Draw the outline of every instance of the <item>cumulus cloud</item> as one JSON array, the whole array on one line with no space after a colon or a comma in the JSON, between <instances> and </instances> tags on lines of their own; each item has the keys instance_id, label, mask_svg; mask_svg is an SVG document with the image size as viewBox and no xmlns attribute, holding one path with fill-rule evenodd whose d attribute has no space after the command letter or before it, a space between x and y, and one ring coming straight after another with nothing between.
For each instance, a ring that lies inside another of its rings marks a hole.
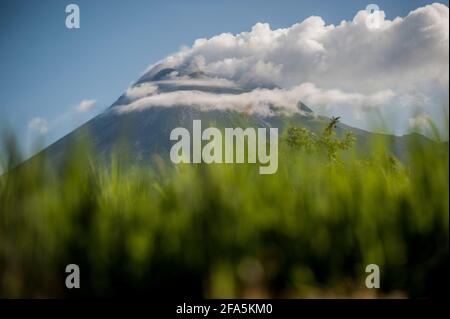
<instances>
[{"instance_id":1,"label":"cumulus cloud","mask_svg":"<svg viewBox=\"0 0 450 319\"><path fill-rule=\"evenodd\" d=\"M34 132L40 134L47 134L48 132L48 123L46 119L40 117L36 117L32 119L31 119L28 124L28 129L32 132Z\"/></svg>"},{"instance_id":2,"label":"cumulus cloud","mask_svg":"<svg viewBox=\"0 0 450 319\"><path fill-rule=\"evenodd\" d=\"M83 100L78 104L75 107L76 112L80 113L84 113L90 110L95 106L96 102L96 100L95 100L85 99L87 100Z\"/></svg>"},{"instance_id":3,"label":"cumulus cloud","mask_svg":"<svg viewBox=\"0 0 450 319\"><path fill-rule=\"evenodd\" d=\"M128 109L173 103L194 104L201 102L208 107L228 107L246 109L250 103L255 112L267 113L267 106L276 100L287 104L282 106L291 111L294 98L299 98L316 110L322 111L327 115L339 115L345 113L344 119L355 125L368 110L378 108L391 116L400 118L407 128L410 115L418 111L428 112L432 118L445 104L448 108L449 60L449 11L447 6L438 3L415 9L406 16L388 20L382 11L379 15L381 19L378 28L370 28L366 23L369 13L364 10L358 12L352 21L343 21L338 25L327 24L321 17L313 16L288 28L272 30L268 23L258 23L252 27L251 31L238 34L224 33L208 39L197 39L191 47L184 47L178 52L151 66L141 79L150 79L163 69L174 69L166 76L165 81L187 81L186 74L200 71L217 80L221 79L249 91L234 97L224 94L216 95L198 92L158 92L158 81L141 87L131 88L127 94L134 96Z\"/></svg>"},{"instance_id":4,"label":"cumulus cloud","mask_svg":"<svg viewBox=\"0 0 450 319\"><path fill-rule=\"evenodd\" d=\"M339 26L327 25L321 17L314 16L288 28L271 30L269 24L257 23L251 31L234 35L226 33L207 39L196 40L191 48L183 50L162 61L162 65L178 68L199 68L206 72L229 79L246 86L259 86L263 84L273 84L284 88L294 86L304 82L311 82L325 89L337 88L365 92L400 86L409 86L431 80L437 80L443 84L448 84L448 71L441 67L448 64L448 7L442 4L435 4L414 10L406 18L397 18L392 21L383 19L379 29L368 28L365 22L368 15L367 11L359 11L351 22L343 21Z\"/></svg>"}]
</instances>

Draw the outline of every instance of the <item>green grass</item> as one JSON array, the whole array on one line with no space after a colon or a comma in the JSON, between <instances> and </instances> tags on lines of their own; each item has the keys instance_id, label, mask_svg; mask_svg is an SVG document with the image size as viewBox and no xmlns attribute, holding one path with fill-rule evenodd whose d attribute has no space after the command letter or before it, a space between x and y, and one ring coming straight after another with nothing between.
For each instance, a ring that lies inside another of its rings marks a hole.
<instances>
[{"instance_id":1,"label":"green grass","mask_svg":"<svg viewBox=\"0 0 450 319\"><path fill-rule=\"evenodd\" d=\"M313 150L292 144L292 134L280 144L279 169L275 175L259 175L257 165L180 165L175 170L163 163L155 170L126 166L118 154L108 165L100 164L88 149L75 148L58 171L38 159L0 176L0 297L41 297L134 295L228 297L399 297L427 297L441 294L448 280L449 212L448 149L437 144L411 144L408 163L401 163L386 153L387 146L379 143L373 146L371 154L357 154L347 145L333 148L333 156L329 156L329 146L316 143ZM79 264L81 271L81 289L75 291L64 288L65 266L71 263ZM365 289L365 265L377 263L381 270L381 289L376 291ZM14 163L14 150L10 148L4 155Z\"/></svg>"}]
</instances>

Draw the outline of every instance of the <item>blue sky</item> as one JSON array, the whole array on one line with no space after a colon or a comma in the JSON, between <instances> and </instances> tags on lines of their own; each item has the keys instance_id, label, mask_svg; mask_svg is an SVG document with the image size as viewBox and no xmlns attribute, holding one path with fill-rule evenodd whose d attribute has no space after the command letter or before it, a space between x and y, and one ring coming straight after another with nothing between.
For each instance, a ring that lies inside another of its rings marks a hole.
<instances>
[{"instance_id":1,"label":"blue sky","mask_svg":"<svg viewBox=\"0 0 450 319\"><path fill-rule=\"evenodd\" d=\"M0 12L0 127L8 127L17 133L22 145L27 145L37 138L37 134L31 134L28 128L30 120L39 117L47 120L49 129L47 134L41 137L44 145L54 141L106 108L138 77L147 66L178 50L183 45L191 45L194 39L208 37L225 32L237 33L248 30L257 22L268 22L272 28L287 27L312 15L319 15L328 23L338 24L342 20L351 20L357 11L365 8L371 1L346 0L342 1L327 0L317 1L267 1L259 0L237 1L233 0L213 1L204 0L182 1L153 1L135 0L131 1L81 0L76 1L48 0L44 1L2 0ZM376 0L377 5L386 13L388 19L405 15L413 9L434 2L441 2L448 5L448 1L427 1L423 0L391 1ZM81 13L81 28L69 30L65 25L65 7L70 3L78 3ZM95 100L97 104L91 109L82 113L73 110L83 100Z\"/></svg>"}]
</instances>

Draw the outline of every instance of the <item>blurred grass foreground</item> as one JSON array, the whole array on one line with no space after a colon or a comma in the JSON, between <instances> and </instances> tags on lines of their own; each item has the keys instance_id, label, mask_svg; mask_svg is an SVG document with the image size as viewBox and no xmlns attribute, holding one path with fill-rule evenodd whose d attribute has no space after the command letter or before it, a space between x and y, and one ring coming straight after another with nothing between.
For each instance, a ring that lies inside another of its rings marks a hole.
<instances>
[{"instance_id":1,"label":"blurred grass foreground","mask_svg":"<svg viewBox=\"0 0 450 319\"><path fill-rule=\"evenodd\" d=\"M320 136L301 128L290 128L280 139L279 168L275 175L259 175L255 165L245 164L209 165L180 165L174 168L163 161L154 169L125 166L119 152L103 166L87 146L75 145L58 170L40 157L11 169L16 156L14 142L2 154L6 166L0 180L0 297L40 297L141 295L207 297L431 297L442 294L448 282L449 228L449 194L448 147L438 143L410 143L406 160L401 161L388 154L386 143L374 141L369 154L357 153L352 146L354 136L335 137L332 124ZM80 265L81 288L69 290L65 286L65 267L69 264ZM381 289L367 289L365 267L369 264L380 265Z\"/></svg>"}]
</instances>

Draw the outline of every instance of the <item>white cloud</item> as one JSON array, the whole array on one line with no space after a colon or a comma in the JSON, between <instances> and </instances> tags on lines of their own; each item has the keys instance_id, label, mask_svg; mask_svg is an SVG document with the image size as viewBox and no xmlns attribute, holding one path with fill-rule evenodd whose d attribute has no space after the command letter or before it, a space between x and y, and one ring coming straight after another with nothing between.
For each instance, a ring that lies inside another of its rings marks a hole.
<instances>
[{"instance_id":1,"label":"white cloud","mask_svg":"<svg viewBox=\"0 0 450 319\"><path fill-rule=\"evenodd\" d=\"M231 94L204 92L197 90L181 90L170 92L166 92L141 98L127 105L122 105L117 108L119 112L126 112L140 110L151 107L189 106L199 108L203 110L219 109L226 110L233 110L250 113L257 113L261 115L268 116L272 115L271 106L275 106L282 105L282 110L286 113L296 112L296 105L298 100L295 96L296 92L280 89L255 89L251 91L239 94Z\"/></svg>"},{"instance_id":2,"label":"white cloud","mask_svg":"<svg viewBox=\"0 0 450 319\"><path fill-rule=\"evenodd\" d=\"M86 99L87 100L82 100L80 103L75 106L75 110L79 113L83 113L88 111L92 109L95 105L96 104L96 100L92 100Z\"/></svg>"},{"instance_id":3,"label":"white cloud","mask_svg":"<svg viewBox=\"0 0 450 319\"><path fill-rule=\"evenodd\" d=\"M137 86L133 86L128 88L125 94L129 99L134 100L139 99L148 95L151 95L157 92L158 88L158 86L152 83L144 83L142 84Z\"/></svg>"},{"instance_id":4,"label":"white cloud","mask_svg":"<svg viewBox=\"0 0 450 319\"><path fill-rule=\"evenodd\" d=\"M241 84L256 85L267 82L283 87L287 87L306 82L311 82L326 89L335 88L351 88L360 91L369 91L375 84L375 89L383 89L387 86L397 86L399 78L411 84L433 79L439 79L444 83L448 83L448 71L441 69L443 64L448 65L448 7L441 4L435 4L414 10L406 18L397 18L393 21L383 20L379 29L370 29L365 25L366 11L359 11L351 22L344 21L338 26L326 25L322 18L314 16L288 28L272 30L268 24L257 23L251 31L234 35L226 33L207 39L196 40L191 48L185 49L163 60L162 64L168 67L200 68L223 78L232 79Z\"/></svg>"},{"instance_id":5,"label":"white cloud","mask_svg":"<svg viewBox=\"0 0 450 319\"><path fill-rule=\"evenodd\" d=\"M221 109L226 109L249 113L255 113L264 116L269 116L273 115L278 111L288 115L300 112L297 107L297 104L300 100L308 104L323 108L327 110L344 105L349 108L376 107L393 100L394 94L391 90L382 91L366 96L362 94L344 92L340 90L324 90L317 88L313 83L305 83L287 90L279 88L269 89L257 88L250 91L238 94L232 94L203 92L199 90L182 90L170 92L163 92L156 94L146 94L141 91L142 97L133 101L129 104L116 106L119 112L126 112L145 109L151 107L189 106L199 108L204 110Z\"/></svg>"},{"instance_id":6,"label":"white cloud","mask_svg":"<svg viewBox=\"0 0 450 319\"><path fill-rule=\"evenodd\" d=\"M38 133L43 135L48 133L48 129L49 129L47 120L43 118L39 117L34 117L36 118L31 119L28 124L28 129L32 132Z\"/></svg>"},{"instance_id":7,"label":"white cloud","mask_svg":"<svg viewBox=\"0 0 450 319\"><path fill-rule=\"evenodd\" d=\"M28 123L28 130L33 133L37 133L43 135L47 134L51 130L57 129L62 123L66 123L69 121L78 121L85 115L83 114L91 110L92 110L96 103L96 100L85 99L76 105L73 109L61 114L58 116L49 120L41 117L36 117L31 119Z\"/></svg>"},{"instance_id":8,"label":"white cloud","mask_svg":"<svg viewBox=\"0 0 450 319\"><path fill-rule=\"evenodd\" d=\"M420 111L429 113L433 119L438 119L443 105L448 108L449 60L449 11L446 5L436 3L412 11L405 17L398 17L393 20L385 19L385 13L381 12L382 20L378 29L369 28L366 24L367 11L359 11L351 21L343 21L338 25L327 25L321 17L313 16L288 28L272 30L267 23L257 23L250 31L237 34L224 33L208 39L197 39L191 47L187 47L152 66L143 78L150 78L164 68L173 68L177 71L169 76L171 81L182 80L183 76L195 71L202 71L214 78L227 80L254 93L243 93L238 98L221 94L215 97L197 92L174 93L155 92L141 94L143 101L132 100L129 109L136 109L136 105L147 106L170 102L177 103L188 98L209 104L218 103L217 107L230 106L242 101L244 110L250 98L256 98L252 105L262 107L261 114L267 111L262 100L278 100L289 103L293 98L301 98L314 109L329 115L345 115L344 119L357 126L367 110L378 108L382 115L391 117L406 130L410 116ZM269 91L261 88L273 88L274 97L269 97ZM184 104L194 104L194 100L184 100Z\"/></svg>"}]
</instances>

